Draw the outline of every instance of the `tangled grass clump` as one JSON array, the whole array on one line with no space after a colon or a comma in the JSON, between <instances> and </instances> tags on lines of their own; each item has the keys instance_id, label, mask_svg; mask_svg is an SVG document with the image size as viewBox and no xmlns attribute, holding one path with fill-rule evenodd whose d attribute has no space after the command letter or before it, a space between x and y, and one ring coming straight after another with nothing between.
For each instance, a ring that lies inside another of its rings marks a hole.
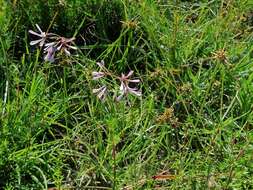
<instances>
[{"instance_id":1,"label":"tangled grass clump","mask_svg":"<svg viewBox=\"0 0 253 190\"><path fill-rule=\"evenodd\" d=\"M231 1L206 1L196 2L176 1L78 0L48 0L22 0L18 1L0 1L0 144L0 189L6 190L51 189L216 189L252 189L253 114L252 109L253 97L252 68L253 64L252 45L251 2L247 0Z\"/></svg>"}]
</instances>

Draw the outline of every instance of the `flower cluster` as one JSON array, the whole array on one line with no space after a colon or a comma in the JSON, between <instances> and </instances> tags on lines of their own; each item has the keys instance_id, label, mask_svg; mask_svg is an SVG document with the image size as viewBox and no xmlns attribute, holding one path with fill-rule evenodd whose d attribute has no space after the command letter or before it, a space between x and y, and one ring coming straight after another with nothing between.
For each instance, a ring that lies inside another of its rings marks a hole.
<instances>
[{"instance_id":1,"label":"flower cluster","mask_svg":"<svg viewBox=\"0 0 253 190\"><path fill-rule=\"evenodd\" d=\"M123 97L129 95L127 94L131 94L137 96L141 96L141 91L136 88L137 87L133 88L129 87L129 83L134 83L136 84L140 82L140 80L138 79L131 79L132 74L133 76L134 71L129 71L129 73L128 74L124 74L122 73L120 77L115 75L106 69L104 65L104 61L100 61L102 62L96 62L100 69L101 70L92 72L92 74L93 80L97 80L104 77L109 76L116 79L120 82L120 85L117 91L118 92L116 98L114 98L118 101L120 101ZM103 85L98 88L94 89L93 88L93 93L96 94L99 99L104 100L106 97L108 90L107 86L105 85Z\"/></svg>"},{"instance_id":2,"label":"flower cluster","mask_svg":"<svg viewBox=\"0 0 253 190\"><path fill-rule=\"evenodd\" d=\"M78 48L74 46L75 37L69 38L62 37L54 33L43 32L37 23L36 26L37 30L38 28L38 32L33 31L29 29L29 33L39 38L30 42L31 46L35 45L39 45L39 47L43 48L44 54L44 61L54 62L56 53L59 52L63 53L69 56L71 55L70 50L75 50ZM104 78L108 79L108 78L119 81L117 89L114 89L114 100L119 101L125 96L131 94L137 96L141 96L141 91L135 88L129 86L137 86L140 81L139 79L133 79L131 78L134 72L134 71L130 70L127 74L123 74L123 73L119 76L115 75L111 72L105 67L104 61L96 62L99 67L99 71L92 72L93 80L98 81L99 79L101 84L102 83L100 79ZM103 84L94 90L93 88L93 92L99 99L104 100L109 92L108 85Z\"/></svg>"},{"instance_id":3,"label":"flower cluster","mask_svg":"<svg viewBox=\"0 0 253 190\"><path fill-rule=\"evenodd\" d=\"M44 59L45 61L54 62L55 58L55 54L57 51L62 52L64 52L67 56L71 56L70 49L76 50L77 49L74 45L74 42L75 38L68 38L62 37L56 34L52 33L43 32L39 26L40 25L36 24L36 28L38 29L39 33L29 30L29 33L38 37L40 38L36 40L30 42L30 45L37 45L37 44L42 48L43 48L45 54Z\"/></svg>"}]
</instances>

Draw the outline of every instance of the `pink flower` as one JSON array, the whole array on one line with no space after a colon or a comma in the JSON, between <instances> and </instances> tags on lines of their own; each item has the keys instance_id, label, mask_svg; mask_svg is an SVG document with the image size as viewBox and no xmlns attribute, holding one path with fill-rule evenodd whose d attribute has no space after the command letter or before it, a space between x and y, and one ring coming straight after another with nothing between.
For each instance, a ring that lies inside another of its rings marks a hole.
<instances>
[{"instance_id":1,"label":"pink flower","mask_svg":"<svg viewBox=\"0 0 253 190\"><path fill-rule=\"evenodd\" d=\"M45 61L54 62L55 59L54 58L56 50L56 48L52 46L48 46L50 47L45 48L44 52L46 53L47 51L47 53L44 58Z\"/></svg>"},{"instance_id":2,"label":"pink flower","mask_svg":"<svg viewBox=\"0 0 253 190\"><path fill-rule=\"evenodd\" d=\"M40 37L40 39L36 40L30 42L30 45L34 45L39 44L40 47L42 47L47 39L48 37L56 35L52 33L47 33L42 31L38 24L36 24L36 26L40 33L35 32L31 30L27 31L30 33L36 36Z\"/></svg>"},{"instance_id":3,"label":"pink flower","mask_svg":"<svg viewBox=\"0 0 253 190\"><path fill-rule=\"evenodd\" d=\"M92 74L93 80L96 80L101 78L105 76L107 74L105 72L99 71L100 72L93 71ZM99 69L103 70L105 69L104 65L104 61L102 60L101 62L97 62L97 65L101 68Z\"/></svg>"},{"instance_id":4,"label":"pink flower","mask_svg":"<svg viewBox=\"0 0 253 190\"><path fill-rule=\"evenodd\" d=\"M56 40L56 42L53 42L45 44L45 46L52 46L56 47L57 52L58 51L62 51L65 52L66 55L70 56L71 54L69 50L69 49L73 49L75 50L78 48L72 45L73 44L75 39L74 37L72 38L58 37Z\"/></svg>"},{"instance_id":5,"label":"pink flower","mask_svg":"<svg viewBox=\"0 0 253 190\"><path fill-rule=\"evenodd\" d=\"M101 60L101 62L97 62L96 64L101 68L99 69L104 69L105 68L104 64L105 66L104 61L105 60Z\"/></svg>"},{"instance_id":6,"label":"pink flower","mask_svg":"<svg viewBox=\"0 0 253 190\"><path fill-rule=\"evenodd\" d=\"M92 72L93 81L94 80L96 80L105 76L105 73L103 72L94 72L96 71Z\"/></svg>"},{"instance_id":7,"label":"pink flower","mask_svg":"<svg viewBox=\"0 0 253 190\"><path fill-rule=\"evenodd\" d=\"M105 68L104 63L104 61L100 61L102 62L97 62L97 64L100 68L100 71L93 71L92 74L93 80L97 80L103 77L109 76L105 79L117 79L120 81L119 94L116 98L116 101L120 101L123 97L129 94L131 94L137 96L141 96L142 94L140 90L139 90L135 87L133 88L129 86L129 83L138 83L141 81L138 79L131 79L132 74L135 72L131 71L126 75L121 73L121 77L116 76L111 72ZM97 96L98 98L104 100L106 96L107 88L105 85L102 86L96 89L93 89L93 93L98 95Z\"/></svg>"},{"instance_id":8,"label":"pink flower","mask_svg":"<svg viewBox=\"0 0 253 190\"><path fill-rule=\"evenodd\" d=\"M97 96L97 97L102 100L104 100L106 96L107 87L105 85L101 87L96 89L93 89L93 93L98 95Z\"/></svg>"},{"instance_id":9,"label":"pink flower","mask_svg":"<svg viewBox=\"0 0 253 190\"><path fill-rule=\"evenodd\" d=\"M141 81L138 79L131 79L129 78L133 75L133 71L130 71L127 75L123 74L121 76L119 79L121 83L120 88L120 94L116 99L117 101L121 100L123 96L125 96L129 93L134 95L136 96L140 96L142 95L141 91L140 91L136 88L132 88L127 85L131 82L132 83L138 83Z\"/></svg>"}]
</instances>

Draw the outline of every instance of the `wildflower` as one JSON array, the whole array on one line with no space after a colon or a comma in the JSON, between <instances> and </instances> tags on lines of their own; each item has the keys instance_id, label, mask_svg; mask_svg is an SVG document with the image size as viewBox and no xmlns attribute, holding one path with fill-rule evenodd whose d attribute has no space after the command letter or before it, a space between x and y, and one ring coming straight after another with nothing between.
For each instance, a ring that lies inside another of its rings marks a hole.
<instances>
[{"instance_id":1,"label":"wildflower","mask_svg":"<svg viewBox=\"0 0 253 190\"><path fill-rule=\"evenodd\" d=\"M75 39L74 37L72 38L59 37L58 40L58 41L46 44L46 46L52 46L57 47L55 48L59 51L64 51L66 55L70 56L71 54L69 50L70 49L74 49L74 50L78 49L76 47L71 45L72 44L73 44Z\"/></svg>"},{"instance_id":2,"label":"wildflower","mask_svg":"<svg viewBox=\"0 0 253 190\"><path fill-rule=\"evenodd\" d=\"M35 32L31 30L29 30L29 33L34 35L40 37L40 39L36 40L30 42L30 45L34 45L39 44L39 45L41 48L44 44L48 36L52 36L55 34L43 32L37 23L36 26L40 33Z\"/></svg>"},{"instance_id":3,"label":"wildflower","mask_svg":"<svg viewBox=\"0 0 253 190\"><path fill-rule=\"evenodd\" d=\"M104 61L102 59L101 62L97 62L97 65L102 69L104 69L105 68L104 63Z\"/></svg>"},{"instance_id":4,"label":"wildflower","mask_svg":"<svg viewBox=\"0 0 253 190\"><path fill-rule=\"evenodd\" d=\"M105 76L105 73L103 72L92 72L93 80L96 80Z\"/></svg>"},{"instance_id":5,"label":"wildflower","mask_svg":"<svg viewBox=\"0 0 253 190\"><path fill-rule=\"evenodd\" d=\"M93 80L96 80L105 76L107 74L105 72L99 71L100 72L93 71L92 74ZM102 60L101 62L97 62L97 64L100 68L104 70L105 69L104 65L104 61Z\"/></svg>"},{"instance_id":6,"label":"wildflower","mask_svg":"<svg viewBox=\"0 0 253 190\"><path fill-rule=\"evenodd\" d=\"M93 89L93 93L98 95L97 96L97 97L102 100L104 100L106 96L107 87L104 85L103 86L96 89Z\"/></svg>"},{"instance_id":7,"label":"wildflower","mask_svg":"<svg viewBox=\"0 0 253 190\"><path fill-rule=\"evenodd\" d=\"M93 93L98 95L97 96L97 97L102 100L104 100L106 96L107 87L104 84L102 87L95 89L93 89ZM106 74L105 72L99 71L98 72L94 71L92 73L93 80L96 80L101 78L105 76ZM100 61L102 62L97 62L97 64L101 69L104 68L104 61Z\"/></svg>"},{"instance_id":8,"label":"wildflower","mask_svg":"<svg viewBox=\"0 0 253 190\"><path fill-rule=\"evenodd\" d=\"M120 101L121 100L123 96L125 96L130 93L136 96L141 96L141 91L136 88L129 87L129 83L138 83L141 81L138 79L132 79L130 78L133 74L135 72L131 71L126 75L121 73L121 77L116 76L111 72L105 68L103 59L101 62L97 62L97 64L100 68L100 71L93 71L92 74L93 80L97 80L103 77L108 76L111 78L115 78L119 80L120 82L119 92L119 96L117 98L116 96L116 101ZM104 100L106 95L107 89L107 88L105 85L96 89L93 89L93 92L95 95L96 93L98 98Z\"/></svg>"},{"instance_id":9,"label":"wildflower","mask_svg":"<svg viewBox=\"0 0 253 190\"><path fill-rule=\"evenodd\" d=\"M45 48L44 52L46 53L47 51L47 53L44 58L45 61L54 62L55 59L54 58L56 50L56 48L52 46L47 46L49 47Z\"/></svg>"},{"instance_id":10,"label":"wildflower","mask_svg":"<svg viewBox=\"0 0 253 190\"><path fill-rule=\"evenodd\" d=\"M141 91L140 91L136 88L132 88L127 85L131 82L134 83L138 83L141 81L138 79L130 79L131 75L132 77L133 71L130 71L127 75L124 74L123 73L119 79L121 83L120 88L120 94L116 99L117 101L121 100L123 96L128 94L129 93L130 93L137 96L141 96Z\"/></svg>"}]
</instances>

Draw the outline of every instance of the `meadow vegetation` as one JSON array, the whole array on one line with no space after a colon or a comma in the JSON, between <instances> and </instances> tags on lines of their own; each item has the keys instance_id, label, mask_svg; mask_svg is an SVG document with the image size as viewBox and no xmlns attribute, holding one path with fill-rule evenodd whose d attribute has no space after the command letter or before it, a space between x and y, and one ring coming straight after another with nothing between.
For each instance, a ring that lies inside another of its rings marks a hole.
<instances>
[{"instance_id":1,"label":"meadow vegetation","mask_svg":"<svg viewBox=\"0 0 253 190\"><path fill-rule=\"evenodd\" d=\"M9 190L53 189L57 190L78 189L120 189L124 190L169 189L253 189L253 26L253 0L203 0L199 1L133 0L0 0L0 189ZM70 55L59 50L52 61L44 58L44 47L29 44L38 38L28 30L39 32L36 24L44 31L51 32L67 38L73 38L73 49L69 49ZM129 80L126 76L129 72L135 81L128 85L134 92L126 94ZM97 89L104 85L111 87L106 96L98 95L105 88ZM105 70L101 71L101 65L104 61ZM107 78L102 77L102 72L107 72ZM100 80L93 80L95 71L96 77ZM124 97L117 98L123 93Z\"/></svg>"}]
</instances>

